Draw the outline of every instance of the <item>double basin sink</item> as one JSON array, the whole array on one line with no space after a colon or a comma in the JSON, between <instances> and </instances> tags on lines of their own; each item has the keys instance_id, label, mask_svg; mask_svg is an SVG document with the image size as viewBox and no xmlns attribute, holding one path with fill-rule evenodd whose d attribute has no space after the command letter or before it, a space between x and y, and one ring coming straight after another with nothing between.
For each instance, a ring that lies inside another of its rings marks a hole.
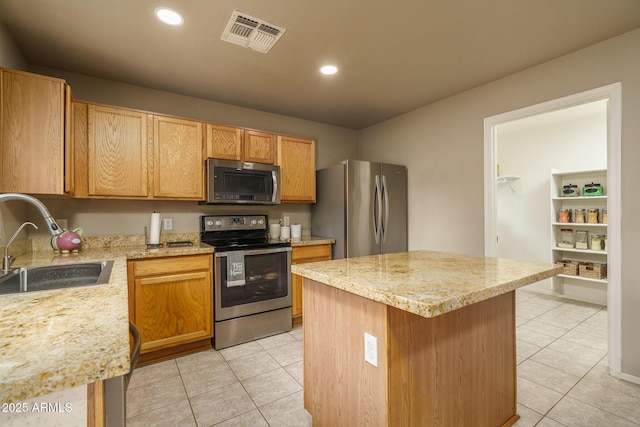
<instances>
[{"instance_id":1,"label":"double basin sink","mask_svg":"<svg viewBox=\"0 0 640 427\"><path fill-rule=\"evenodd\" d=\"M96 261L92 262L25 267L15 269L0 275L0 295L48 290L82 286L105 284L109 282L114 261Z\"/></svg>"}]
</instances>

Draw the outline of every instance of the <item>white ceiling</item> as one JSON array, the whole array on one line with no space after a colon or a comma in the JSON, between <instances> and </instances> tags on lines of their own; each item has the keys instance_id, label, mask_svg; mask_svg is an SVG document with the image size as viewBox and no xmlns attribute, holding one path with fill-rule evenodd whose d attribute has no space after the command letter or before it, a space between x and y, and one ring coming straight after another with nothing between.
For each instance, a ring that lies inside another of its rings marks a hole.
<instances>
[{"instance_id":1,"label":"white ceiling","mask_svg":"<svg viewBox=\"0 0 640 427\"><path fill-rule=\"evenodd\" d=\"M30 65L53 68L356 129L362 128L640 27L640 0L324 0L320 1L262 0L0 0L0 19ZM220 37L234 9L284 28L286 32L269 53L263 54L221 41ZM156 20L152 12L159 6L173 7L184 15L185 23L180 27L169 27ZM330 77L321 76L317 69L329 61L341 68L337 75Z\"/></svg>"}]
</instances>

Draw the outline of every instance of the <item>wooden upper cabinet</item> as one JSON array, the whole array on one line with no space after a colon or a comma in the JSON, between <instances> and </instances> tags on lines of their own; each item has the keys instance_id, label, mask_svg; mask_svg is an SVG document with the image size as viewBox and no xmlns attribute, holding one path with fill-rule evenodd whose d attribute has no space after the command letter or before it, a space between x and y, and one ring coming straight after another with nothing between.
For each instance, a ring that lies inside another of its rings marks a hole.
<instances>
[{"instance_id":1,"label":"wooden upper cabinet","mask_svg":"<svg viewBox=\"0 0 640 427\"><path fill-rule=\"evenodd\" d=\"M245 130L243 139L244 147L244 156L243 160L247 162L254 162L259 163L274 164L276 159L275 140L274 135L270 133L252 130Z\"/></svg>"},{"instance_id":2,"label":"wooden upper cabinet","mask_svg":"<svg viewBox=\"0 0 640 427\"><path fill-rule=\"evenodd\" d=\"M214 124L207 124L207 157L221 159L241 161L243 156L242 143L243 129L234 127Z\"/></svg>"},{"instance_id":3,"label":"wooden upper cabinet","mask_svg":"<svg viewBox=\"0 0 640 427\"><path fill-rule=\"evenodd\" d=\"M15 192L35 194L63 195L73 190L72 177L68 177L69 182L65 182L65 172L70 172L73 165L68 163L72 158L65 143L65 121L69 114L68 109L69 89L63 80L19 71L0 68L0 166L0 192Z\"/></svg>"},{"instance_id":4,"label":"wooden upper cabinet","mask_svg":"<svg viewBox=\"0 0 640 427\"><path fill-rule=\"evenodd\" d=\"M215 124L207 124L207 157L230 160L270 164L274 164L276 155L275 142L275 137L272 133Z\"/></svg>"},{"instance_id":5,"label":"wooden upper cabinet","mask_svg":"<svg viewBox=\"0 0 640 427\"><path fill-rule=\"evenodd\" d=\"M88 196L108 196L145 197L149 194L148 185L148 158L149 142L147 137L148 125L148 114L132 110L89 104L87 124L88 143L87 152Z\"/></svg>"},{"instance_id":6,"label":"wooden upper cabinet","mask_svg":"<svg viewBox=\"0 0 640 427\"><path fill-rule=\"evenodd\" d=\"M316 199L315 140L279 135L277 136L277 163L281 168L281 202L315 203Z\"/></svg>"},{"instance_id":7,"label":"wooden upper cabinet","mask_svg":"<svg viewBox=\"0 0 640 427\"><path fill-rule=\"evenodd\" d=\"M154 148L153 175L153 197L184 199L195 199L200 200L204 198L203 164L203 126L201 122L162 116L153 116L153 144Z\"/></svg>"}]
</instances>

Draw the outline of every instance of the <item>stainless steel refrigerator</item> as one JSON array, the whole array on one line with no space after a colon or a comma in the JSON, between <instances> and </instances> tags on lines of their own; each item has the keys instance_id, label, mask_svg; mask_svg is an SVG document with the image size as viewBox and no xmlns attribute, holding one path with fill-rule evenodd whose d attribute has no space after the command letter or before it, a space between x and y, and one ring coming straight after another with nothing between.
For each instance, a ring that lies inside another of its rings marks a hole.
<instances>
[{"instance_id":1,"label":"stainless steel refrigerator","mask_svg":"<svg viewBox=\"0 0 640 427\"><path fill-rule=\"evenodd\" d=\"M312 235L317 236L334 238L336 242L332 249L334 259L403 251L407 251L407 170L405 166L351 160L347 160L338 165L317 171L317 202L312 208Z\"/></svg>"}]
</instances>

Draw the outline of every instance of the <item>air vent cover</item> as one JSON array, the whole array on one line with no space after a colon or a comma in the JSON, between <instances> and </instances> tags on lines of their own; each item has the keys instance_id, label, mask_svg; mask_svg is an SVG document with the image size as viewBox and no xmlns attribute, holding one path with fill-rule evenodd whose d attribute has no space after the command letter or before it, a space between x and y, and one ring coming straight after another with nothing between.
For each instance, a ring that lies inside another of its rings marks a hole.
<instances>
[{"instance_id":1,"label":"air vent cover","mask_svg":"<svg viewBox=\"0 0 640 427\"><path fill-rule=\"evenodd\" d=\"M252 49L266 54L280 38L285 33L286 29L276 26L265 21L234 10L228 23L221 37L222 40Z\"/></svg>"}]
</instances>

